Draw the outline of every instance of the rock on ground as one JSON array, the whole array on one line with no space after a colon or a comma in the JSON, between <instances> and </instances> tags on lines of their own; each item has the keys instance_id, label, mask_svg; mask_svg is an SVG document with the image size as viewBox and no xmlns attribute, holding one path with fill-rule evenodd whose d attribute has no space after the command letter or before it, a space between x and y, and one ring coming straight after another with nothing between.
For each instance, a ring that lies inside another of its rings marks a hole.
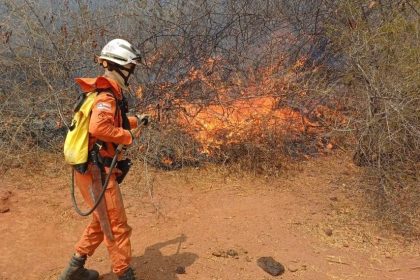
<instances>
[{"instance_id":1,"label":"rock on ground","mask_svg":"<svg viewBox=\"0 0 420 280\"><path fill-rule=\"evenodd\" d=\"M257 261L258 266L268 273L273 276L277 276L283 274L285 270L284 266L280 263L275 260L271 257L260 257Z\"/></svg>"}]
</instances>

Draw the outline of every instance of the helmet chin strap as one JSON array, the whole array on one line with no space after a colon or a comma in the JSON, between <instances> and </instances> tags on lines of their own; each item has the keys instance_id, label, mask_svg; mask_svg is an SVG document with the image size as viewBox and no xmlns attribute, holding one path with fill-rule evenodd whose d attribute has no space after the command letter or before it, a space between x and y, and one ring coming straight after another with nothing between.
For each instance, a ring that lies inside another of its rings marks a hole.
<instances>
[{"instance_id":1,"label":"helmet chin strap","mask_svg":"<svg viewBox=\"0 0 420 280\"><path fill-rule=\"evenodd\" d=\"M106 65L102 65L110 71L114 71L118 73L124 81L124 85L127 87L129 86L128 81L129 78L134 71L134 67L130 68L126 68L117 64L108 62L107 61ZM123 70L124 70L128 72L127 76L126 77L122 71Z\"/></svg>"},{"instance_id":2,"label":"helmet chin strap","mask_svg":"<svg viewBox=\"0 0 420 280\"><path fill-rule=\"evenodd\" d=\"M112 70L115 70L124 80L124 84L127 88L129 86L128 81L129 78L133 72L134 68L129 69L122 67L116 67ZM120 70L123 69L127 71L128 71L128 73L126 77L123 72Z\"/></svg>"}]
</instances>

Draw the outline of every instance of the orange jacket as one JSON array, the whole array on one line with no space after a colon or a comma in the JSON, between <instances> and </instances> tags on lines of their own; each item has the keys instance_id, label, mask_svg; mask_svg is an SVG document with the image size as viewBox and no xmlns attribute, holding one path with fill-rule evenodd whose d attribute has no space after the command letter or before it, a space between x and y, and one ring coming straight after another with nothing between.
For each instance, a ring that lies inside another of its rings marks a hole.
<instances>
[{"instance_id":1,"label":"orange jacket","mask_svg":"<svg viewBox=\"0 0 420 280\"><path fill-rule=\"evenodd\" d=\"M84 92L93 91L97 89L109 89L109 91L105 91L96 96L92 109L89 127L89 131L90 135L89 140L89 150L93 147L94 143L98 140L105 142L105 146L101 149L100 154L103 157L113 157L115 154L115 149L113 144L119 144L130 145L132 142L132 138L131 133L127 130L122 128L122 120L121 111L118 107L116 101L122 99L122 94L120 86L113 80L103 76L95 78L77 78L76 81ZM138 126L136 117L128 117L131 129L135 128Z\"/></svg>"}]
</instances>

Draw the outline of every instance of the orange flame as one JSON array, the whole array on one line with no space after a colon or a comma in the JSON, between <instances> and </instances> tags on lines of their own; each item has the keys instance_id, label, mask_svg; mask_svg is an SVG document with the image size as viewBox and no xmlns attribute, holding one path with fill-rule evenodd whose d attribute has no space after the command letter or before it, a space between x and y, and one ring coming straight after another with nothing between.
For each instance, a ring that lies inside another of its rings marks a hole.
<instances>
[{"instance_id":1,"label":"orange flame","mask_svg":"<svg viewBox=\"0 0 420 280\"><path fill-rule=\"evenodd\" d=\"M180 125L198 141L202 144L203 152L209 154L212 149L216 149L226 144L239 143L247 136L258 137L262 135L262 130L268 128L283 129L297 136L303 132L308 132L307 127L319 127L317 123L312 123L297 110L290 108L280 108L278 104L286 93L292 91L301 68L305 65L306 59L302 58L287 70L283 69L283 58L271 66L254 71L250 70L249 77L238 77L227 82L223 80L218 67L222 61L216 58L210 58L201 69L192 68L186 77L175 85L165 84L160 85L163 91L171 87L173 91L180 93L184 96L189 96L189 84L199 81L203 91L213 93L218 103L213 102L209 105L189 103L182 99L173 99L171 92L167 92L157 108L149 108L149 110L160 117L161 121L169 123L174 122ZM307 92L295 92L294 94L305 95Z\"/></svg>"},{"instance_id":2,"label":"orange flame","mask_svg":"<svg viewBox=\"0 0 420 280\"><path fill-rule=\"evenodd\" d=\"M203 152L210 153L210 148L218 148L224 144L232 144L241 142L245 134L249 135L249 131L257 137L263 127L286 127L290 131L294 131L299 132L303 131L302 117L299 113L288 108L280 109L275 109L276 100L271 97L257 97L252 99L238 100L226 105L210 105L203 108L197 105L187 104L185 105L178 122L188 130L203 146Z\"/></svg>"}]
</instances>

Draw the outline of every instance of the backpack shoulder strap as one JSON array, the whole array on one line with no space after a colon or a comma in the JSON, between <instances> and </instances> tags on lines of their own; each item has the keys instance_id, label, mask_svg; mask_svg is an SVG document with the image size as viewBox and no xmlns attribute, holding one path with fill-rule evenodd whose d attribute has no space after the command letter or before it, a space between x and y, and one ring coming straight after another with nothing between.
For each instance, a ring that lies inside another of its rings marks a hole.
<instances>
[{"instance_id":1,"label":"backpack shoulder strap","mask_svg":"<svg viewBox=\"0 0 420 280\"><path fill-rule=\"evenodd\" d=\"M83 92L79 94L77 98L76 102L73 108L73 112L75 113L79 111L84 102L86 98L87 92Z\"/></svg>"},{"instance_id":2,"label":"backpack shoulder strap","mask_svg":"<svg viewBox=\"0 0 420 280\"><path fill-rule=\"evenodd\" d=\"M78 96L75 104L73 108L73 112L75 113L78 112L84 103L86 99L88 94L92 92L96 92L98 95L103 92L108 91L108 87L107 89L97 89L94 91L85 92L81 92ZM112 95L113 95L115 99L115 97L111 90Z\"/></svg>"}]
</instances>

